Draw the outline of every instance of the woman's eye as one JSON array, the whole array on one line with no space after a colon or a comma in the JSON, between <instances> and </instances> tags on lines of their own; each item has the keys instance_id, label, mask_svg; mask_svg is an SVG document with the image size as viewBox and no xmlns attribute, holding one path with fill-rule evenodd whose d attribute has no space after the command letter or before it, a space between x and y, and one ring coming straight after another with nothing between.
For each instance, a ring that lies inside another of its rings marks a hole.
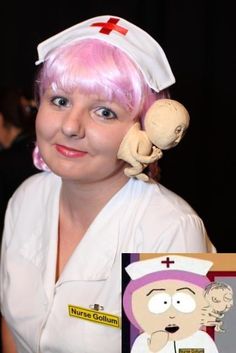
<instances>
[{"instance_id":1,"label":"woman's eye","mask_svg":"<svg viewBox=\"0 0 236 353\"><path fill-rule=\"evenodd\" d=\"M111 109L104 107L100 107L95 110L96 115L105 119L117 119L117 117L116 113L111 110Z\"/></svg>"},{"instance_id":2,"label":"woman's eye","mask_svg":"<svg viewBox=\"0 0 236 353\"><path fill-rule=\"evenodd\" d=\"M63 97L55 97L51 99L52 103L58 106L68 106L68 99Z\"/></svg>"}]
</instances>

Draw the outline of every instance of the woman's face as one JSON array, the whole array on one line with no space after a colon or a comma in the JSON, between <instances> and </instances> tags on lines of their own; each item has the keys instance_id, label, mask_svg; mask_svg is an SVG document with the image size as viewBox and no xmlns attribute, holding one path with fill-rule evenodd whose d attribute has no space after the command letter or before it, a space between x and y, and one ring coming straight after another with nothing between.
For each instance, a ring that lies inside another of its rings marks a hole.
<instances>
[{"instance_id":1,"label":"woman's face","mask_svg":"<svg viewBox=\"0 0 236 353\"><path fill-rule=\"evenodd\" d=\"M124 162L117 159L117 154L121 141L129 129L134 123L132 113L127 111L124 107L114 102L109 102L96 95L88 95L82 94L77 91L71 93L67 93L61 90L55 91L48 89L42 97L36 121L36 129L38 145L43 158L51 170L64 179L75 180L85 183L89 183L114 178L126 178L123 172L124 166Z\"/></svg>"}]
</instances>

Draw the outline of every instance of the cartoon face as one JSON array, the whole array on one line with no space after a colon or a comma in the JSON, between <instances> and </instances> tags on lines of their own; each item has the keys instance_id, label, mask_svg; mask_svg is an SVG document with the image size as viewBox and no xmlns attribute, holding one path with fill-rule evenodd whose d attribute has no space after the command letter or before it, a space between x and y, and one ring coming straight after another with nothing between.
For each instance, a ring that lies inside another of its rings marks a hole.
<instances>
[{"instance_id":1,"label":"cartoon face","mask_svg":"<svg viewBox=\"0 0 236 353\"><path fill-rule=\"evenodd\" d=\"M206 296L206 298L209 303L214 310L218 312L225 312L229 310L233 305L233 293L231 289L229 288L223 288L225 287L219 288L212 288Z\"/></svg>"},{"instance_id":2,"label":"cartoon face","mask_svg":"<svg viewBox=\"0 0 236 353\"><path fill-rule=\"evenodd\" d=\"M136 290L132 296L132 309L134 317L143 330L145 332L149 334L160 330L165 331L169 334L169 340L179 340L192 335L194 333L200 328L201 311L202 307L206 304L203 293L203 289L188 282L176 280L161 280L146 285Z\"/></svg>"},{"instance_id":3,"label":"cartoon face","mask_svg":"<svg viewBox=\"0 0 236 353\"><path fill-rule=\"evenodd\" d=\"M177 145L180 141L189 125L189 115L187 111L183 105L176 101L168 99L162 99L155 102L149 109L145 117L144 123L146 132L149 138L154 145L163 150L171 148Z\"/></svg>"}]
</instances>

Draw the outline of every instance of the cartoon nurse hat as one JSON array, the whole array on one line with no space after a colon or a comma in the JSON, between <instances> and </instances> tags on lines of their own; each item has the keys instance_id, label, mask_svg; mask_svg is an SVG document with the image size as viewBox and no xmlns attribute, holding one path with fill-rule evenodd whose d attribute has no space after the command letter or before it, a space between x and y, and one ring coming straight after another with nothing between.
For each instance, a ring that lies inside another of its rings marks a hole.
<instances>
[{"instance_id":1,"label":"cartoon nurse hat","mask_svg":"<svg viewBox=\"0 0 236 353\"><path fill-rule=\"evenodd\" d=\"M160 45L145 31L124 19L119 17L106 15L92 18L77 24L59 33L40 43L37 48L39 60L35 64L39 64L45 61L49 52L56 48L79 40L91 38L101 40L109 43L123 50L137 65L143 74L146 81L151 88L157 92L166 88L176 82L165 54Z\"/></svg>"},{"instance_id":2,"label":"cartoon nurse hat","mask_svg":"<svg viewBox=\"0 0 236 353\"><path fill-rule=\"evenodd\" d=\"M132 263L125 268L126 272L128 273L132 280L137 280L145 282L149 282L152 278L155 280L170 279L176 279L190 282L197 285L201 287L205 287L205 285L209 283L209 281L206 276L207 273L213 264L211 261L190 257L186 256L176 255L170 255L166 256L163 256L141 261L139 261Z\"/></svg>"}]
</instances>

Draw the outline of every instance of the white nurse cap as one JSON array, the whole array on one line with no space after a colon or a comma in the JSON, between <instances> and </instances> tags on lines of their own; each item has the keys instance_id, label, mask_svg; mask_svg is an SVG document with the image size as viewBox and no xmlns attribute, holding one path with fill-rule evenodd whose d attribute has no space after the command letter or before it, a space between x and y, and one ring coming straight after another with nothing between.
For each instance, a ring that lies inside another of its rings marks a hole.
<instances>
[{"instance_id":1,"label":"white nurse cap","mask_svg":"<svg viewBox=\"0 0 236 353\"><path fill-rule=\"evenodd\" d=\"M106 15L92 18L77 24L59 33L40 43L37 48L39 60L35 64L39 64L43 62L50 51L56 48L69 43L84 39L91 38L102 40L107 42L123 50L136 64L144 75L146 81L151 88L157 92L175 83L175 79L165 54L160 45L146 32L140 28L124 19L114 16Z\"/></svg>"},{"instance_id":2,"label":"white nurse cap","mask_svg":"<svg viewBox=\"0 0 236 353\"><path fill-rule=\"evenodd\" d=\"M200 275L205 276L213 264L213 262L206 260L184 256L176 255L169 255L167 256L157 257L150 259L141 261L137 261L132 263L125 268L131 279L134 280L155 272L166 271L182 271L189 272Z\"/></svg>"}]
</instances>

